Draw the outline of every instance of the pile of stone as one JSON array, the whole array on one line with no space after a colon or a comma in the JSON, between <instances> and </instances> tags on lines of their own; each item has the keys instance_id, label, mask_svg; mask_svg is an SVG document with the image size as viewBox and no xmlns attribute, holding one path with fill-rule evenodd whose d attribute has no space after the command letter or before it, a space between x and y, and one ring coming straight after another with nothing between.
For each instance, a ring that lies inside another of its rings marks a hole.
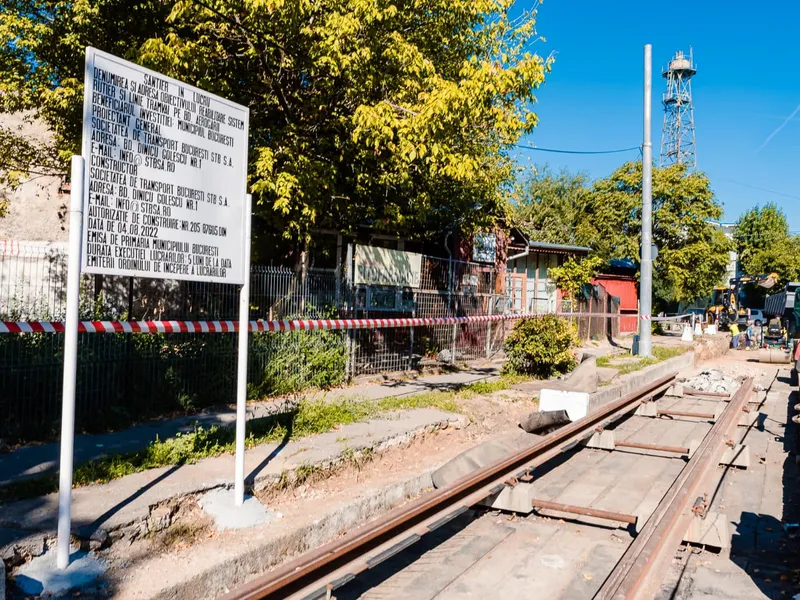
<instances>
[{"instance_id":1,"label":"pile of stone","mask_svg":"<svg viewBox=\"0 0 800 600\"><path fill-rule=\"evenodd\" d=\"M698 375L682 382L684 387L704 392L734 394L739 387L740 383L738 380L728 377L718 370L705 370Z\"/></svg>"}]
</instances>

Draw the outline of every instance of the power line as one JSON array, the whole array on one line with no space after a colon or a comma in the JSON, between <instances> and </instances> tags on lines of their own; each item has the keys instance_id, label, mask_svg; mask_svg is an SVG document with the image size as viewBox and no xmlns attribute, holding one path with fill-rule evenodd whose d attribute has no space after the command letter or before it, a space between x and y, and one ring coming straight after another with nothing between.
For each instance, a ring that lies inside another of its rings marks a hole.
<instances>
[{"instance_id":1,"label":"power line","mask_svg":"<svg viewBox=\"0 0 800 600\"><path fill-rule=\"evenodd\" d=\"M622 153L636 150L640 151L642 147L636 146L627 148L610 150L588 151L568 150L526 146L521 144L515 144L516 147L528 150L553 153L567 154L590 155L609 154Z\"/></svg>"},{"instance_id":2,"label":"power line","mask_svg":"<svg viewBox=\"0 0 800 600\"><path fill-rule=\"evenodd\" d=\"M796 236L800 234L800 232L796 231L790 231L786 232L780 231L782 232L774 232L770 233L766 232L760 233L753 233L747 234L735 233L733 234L734 238L740 239L745 238L760 238L764 239L771 238L780 238L788 236Z\"/></svg>"},{"instance_id":3,"label":"power line","mask_svg":"<svg viewBox=\"0 0 800 600\"><path fill-rule=\"evenodd\" d=\"M756 186L742 182L737 181L728 179L721 179L724 181L745 187L768 193L796 200L800 200L800 196L797 196L769 189Z\"/></svg>"}]
</instances>

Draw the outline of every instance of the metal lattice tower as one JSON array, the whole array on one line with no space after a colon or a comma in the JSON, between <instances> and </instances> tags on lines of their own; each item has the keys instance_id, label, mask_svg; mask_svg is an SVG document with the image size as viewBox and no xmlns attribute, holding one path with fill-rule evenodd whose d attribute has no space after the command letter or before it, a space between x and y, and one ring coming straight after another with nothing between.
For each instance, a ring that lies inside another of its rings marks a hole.
<instances>
[{"instance_id":1,"label":"metal lattice tower","mask_svg":"<svg viewBox=\"0 0 800 600\"><path fill-rule=\"evenodd\" d=\"M660 166L667 166L678 163L684 164L690 169L696 168L696 149L694 115L691 80L696 72L690 48L688 59L681 50L677 52L662 75L667 80L667 90L662 97L664 108L664 118L661 143Z\"/></svg>"}]
</instances>

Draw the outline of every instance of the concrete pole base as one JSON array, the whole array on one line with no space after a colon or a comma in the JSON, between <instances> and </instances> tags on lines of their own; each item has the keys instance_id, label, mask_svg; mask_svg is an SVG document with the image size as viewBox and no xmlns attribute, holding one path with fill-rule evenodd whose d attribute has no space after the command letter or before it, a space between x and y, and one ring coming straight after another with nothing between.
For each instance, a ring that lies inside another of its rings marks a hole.
<instances>
[{"instance_id":1,"label":"concrete pole base","mask_svg":"<svg viewBox=\"0 0 800 600\"><path fill-rule=\"evenodd\" d=\"M695 517L692 521L688 529L683 538L683 542L695 545L699 545L714 549L721 550L730 548L731 542L731 536L727 517L725 514L714 512L708 512L705 518Z\"/></svg>"},{"instance_id":2,"label":"concrete pole base","mask_svg":"<svg viewBox=\"0 0 800 600\"><path fill-rule=\"evenodd\" d=\"M59 596L88 585L103 576L106 570L106 563L90 554L76 550L72 550L70 556L70 562L66 569L59 569L56 564L56 550L55 549L35 558L19 569L16 579L16 584L26 596Z\"/></svg>"},{"instance_id":3,"label":"concrete pole base","mask_svg":"<svg viewBox=\"0 0 800 600\"><path fill-rule=\"evenodd\" d=\"M640 404L636 410L634 414L638 416L650 417L654 418L658 417L658 403L655 401L648 401Z\"/></svg>"},{"instance_id":4,"label":"concrete pole base","mask_svg":"<svg viewBox=\"0 0 800 600\"><path fill-rule=\"evenodd\" d=\"M478 504L492 509L518 513L527 515L534 511L532 503L535 498L533 484L521 482L513 486L506 485L499 493L489 496Z\"/></svg>"},{"instance_id":5,"label":"concrete pole base","mask_svg":"<svg viewBox=\"0 0 800 600\"><path fill-rule=\"evenodd\" d=\"M605 431L595 432L586 442L586 447L590 448L608 450L615 450L615 436L613 431L603 430Z\"/></svg>"},{"instance_id":6,"label":"concrete pole base","mask_svg":"<svg viewBox=\"0 0 800 600\"><path fill-rule=\"evenodd\" d=\"M258 499L252 496L245 496L243 505L235 506L234 490L218 488L208 492L198 500L198 504L203 511L214 519L217 531L236 529L241 529L258 526L277 518L283 518L280 513L270 511L260 503Z\"/></svg>"}]
</instances>

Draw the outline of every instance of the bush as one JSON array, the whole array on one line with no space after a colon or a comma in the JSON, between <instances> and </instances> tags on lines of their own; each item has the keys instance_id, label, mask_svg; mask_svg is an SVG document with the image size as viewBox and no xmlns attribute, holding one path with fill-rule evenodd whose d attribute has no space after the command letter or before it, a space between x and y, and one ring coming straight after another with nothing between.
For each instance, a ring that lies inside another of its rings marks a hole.
<instances>
[{"instance_id":1,"label":"bush","mask_svg":"<svg viewBox=\"0 0 800 600\"><path fill-rule=\"evenodd\" d=\"M504 372L510 374L534 376L540 378L548 378L554 375L569 372L577 365L574 349L579 343L574 327L566 320L553 315L546 315L540 318L523 319L518 321L507 338L504 347L507 357Z\"/></svg>"},{"instance_id":2,"label":"bush","mask_svg":"<svg viewBox=\"0 0 800 600\"><path fill-rule=\"evenodd\" d=\"M288 394L314 388L327 389L341 384L345 381L347 356L346 337L339 331L300 331L277 334L267 333L255 335L253 358L263 363L261 380L252 387L251 393L258 397Z\"/></svg>"}]
</instances>

